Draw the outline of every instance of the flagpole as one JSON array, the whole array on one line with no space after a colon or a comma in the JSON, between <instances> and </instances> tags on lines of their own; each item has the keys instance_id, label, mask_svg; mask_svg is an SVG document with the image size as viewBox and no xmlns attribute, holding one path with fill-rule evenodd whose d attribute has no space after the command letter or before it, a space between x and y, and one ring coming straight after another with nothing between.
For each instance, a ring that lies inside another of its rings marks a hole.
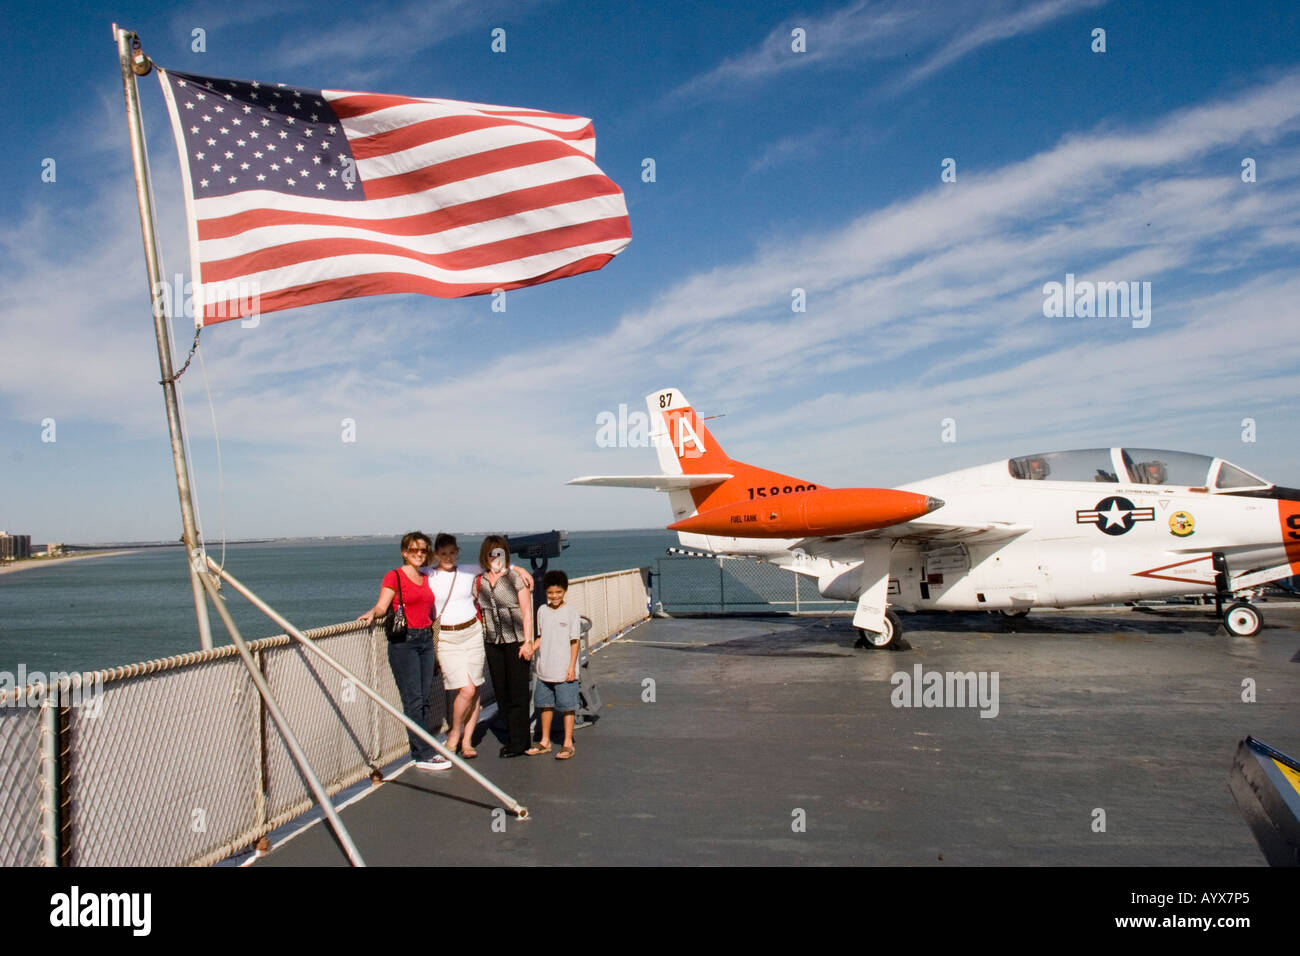
<instances>
[{"instance_id":1,"label":"flagpole","mask_svg":"<svg viewBox=\"0 0 1300 956\"><path fill-rule=\"evenodd\" d=\"M207 575L203 552L200 546L190 481L180 423L170 343L166 327L161 262L155 230L148 169L131 43L137 34L120 28L114 22L113 31L117 45L123 82L146 264L148 274L163 391L183 526L183 538L186 549L201 646L204 650L212 647L211 627L201 574ZM138 52L141 75L148 73L152 66L148 58ZM173 302L180 300L180 290L176 290Z\"/></svg>"}]
</instances>

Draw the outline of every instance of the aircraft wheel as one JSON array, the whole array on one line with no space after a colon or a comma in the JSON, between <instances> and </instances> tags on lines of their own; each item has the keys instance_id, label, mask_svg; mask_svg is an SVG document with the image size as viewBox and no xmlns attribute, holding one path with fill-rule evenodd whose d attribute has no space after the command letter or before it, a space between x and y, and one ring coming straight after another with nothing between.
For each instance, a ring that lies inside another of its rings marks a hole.
<instances>
[{"instance_id":1,"label":"aircraft wheel","mask_svg":"<svg viewBox=\"0 0 1300 956\"><path fill-rule=\"evenodd\" d=\"M1262 629L1262 615L1253 605L1243 602L1238 602L1230 605L1225 611L1223 617L1224 626L1229 633L1235 636L1254 636Z\"/></svg>"},{"instance_id":2,"label":"aircraft wheel","mask_svg":"<svg viewBox=\"0 0 1300 956\"><path fill-rule=\"evenodd\" d=\"M876 632L858 628L859 640L855 643L855 647L870 647L878 649L889 649L902 642L902 622L892 610L887 610L885 616L883 624L884 630Z\"/></svg>"},{"instance_id":3,"label":"aircraft wheel","mask_svg":"<svg viewBox=\"0 0 1300 956\"><path fill-rule=\"evenodd\" d=\"M1026 608L1025 609L1007 610L1001 610L999 613L1005 618L1013 620L1022 619L1028 615L1030 609Z\"/></svg>"}]
</instances>

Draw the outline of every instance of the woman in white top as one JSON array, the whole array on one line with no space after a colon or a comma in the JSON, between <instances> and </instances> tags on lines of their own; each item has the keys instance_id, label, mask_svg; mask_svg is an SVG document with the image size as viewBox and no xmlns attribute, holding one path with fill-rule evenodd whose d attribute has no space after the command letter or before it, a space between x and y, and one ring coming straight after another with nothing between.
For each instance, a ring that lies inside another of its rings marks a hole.
<instances>
[{"instance_id":1,"label":"woman in white top","mask_svg":"<svg viewBox=\"0 0 1300 956\"><path fill-rule=\"evenodd\" d=\"M479 710L479 687L484 681L485 656L483 634L474 592L475 577L482 571L478 565L458 565L459 548L455 536L440 532L434 541L433 565L424 569L429 576L435 598L439 631L437 659L443 674L444 688L457 692L451 707L452 719L447 741L448 748L459 753L467 760L478 756L472 744ZM531 574L517 567L528 586L532 585Z\"/></svg>"}]
</instances>

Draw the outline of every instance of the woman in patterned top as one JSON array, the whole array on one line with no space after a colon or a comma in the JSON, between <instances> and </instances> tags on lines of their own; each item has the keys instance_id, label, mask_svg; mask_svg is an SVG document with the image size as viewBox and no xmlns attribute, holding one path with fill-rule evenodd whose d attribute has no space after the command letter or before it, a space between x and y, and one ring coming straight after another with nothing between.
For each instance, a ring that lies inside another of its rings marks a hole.
<instances>
[{"instance_id":1,"label":"woman in patterned top","mask_svg":"<svg viewBox=\"0 0 1300 956\"><path fill-rule=\"evenodd\" d=\"M477 576L475 596L482 615L486 659L499 709L506 722L508 738L498 755L504 758L523 755L529 745L530 664L533 652L533 605L530 579L511 566L508 544L504 536L492 535L483 540L479 556L482 573Z\"/></svg>"}]
</instances>

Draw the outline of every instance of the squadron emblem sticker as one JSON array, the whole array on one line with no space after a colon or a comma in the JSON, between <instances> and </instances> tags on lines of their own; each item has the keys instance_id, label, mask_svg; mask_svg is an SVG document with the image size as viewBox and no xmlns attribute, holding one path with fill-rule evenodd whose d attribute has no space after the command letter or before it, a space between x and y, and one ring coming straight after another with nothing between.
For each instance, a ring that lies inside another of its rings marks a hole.
<instances>
[{"instance_id":1,"label":"squadron emblem sticker","mask_svg":"<svg viewBox=\"0 0 1300 956\"><path fill-rule=\"evenodd\" d=\"M1096 524L1101 531L1109 535L1122 535L1132 529L1138 521L1154 521L1154 507L1137 508L1129 499L1119 496L1109 496L1101 500L1093 510L1076 510L1076 524Z\"/></svg>"},{"instance_id":2,"label":"squadron emblem sticker","mask_svg":"<svg viewBox=\"0 0 1300 956\"><path fill-rule=\"evenodd\" d=\"M1195 522L1193 516L1189 513L1185 511L1178 511L1171 516L1169 520L1169 527L1172 534L1179 537L1186 537L1192 535L1194 531Z\"/></svg>"}]
</instances>

